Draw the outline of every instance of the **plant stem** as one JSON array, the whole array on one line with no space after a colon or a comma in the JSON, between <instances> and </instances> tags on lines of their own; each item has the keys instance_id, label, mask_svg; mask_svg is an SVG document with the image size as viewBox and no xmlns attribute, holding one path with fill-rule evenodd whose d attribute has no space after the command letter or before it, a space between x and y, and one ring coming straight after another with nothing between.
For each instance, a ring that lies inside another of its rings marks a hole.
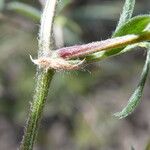
<instances>
[{"instance_id":1,"label":"plant stem","mask_svg":"<svg viewBox=\"0 0 150 150\"><path fill-rule=\"evenodd\" d=\"M53 25L53 21L55 13L55 11L57 0L47 0L45 6L41 19L41 25L39 35L39 58L42 54L43 56L43 50L45 55L45 53L50 51L50 47L52 49L54 48L53 41L52 33Z\"/></svg>"},{"instance_id":2,"label":"plant stem","mask_svg":"<svg viewBox=\"0 0 150 150\"><path fill-rule=\"evenodd\" d=\"M27 121L27 123L24 134L23 139L21 143L20 150L31 150L33 149L33 145L35 141L37 134L40 120L46 100L48 93L49 86L54 74L54 70L50 70L46 71L42 69L38 68L37 67L36 83L36 87L35 92L33 97L33 101L31 105L31 108L29 113L29 117ZM54 14L56 6L57 0L47 0L46 3L41 19L41 24L39 36L39 45L38 58L46 54L44 53L46 53L55 46L52 44L52 31Z\"/></svg>"},{"instance_id":3,"label":"plant stem","mask_svg":"<svg viewBox=\"0 0 150 150\"><path fill-rule=\"evenodd\" d=\"M35 94L33 98L34 99L32 104L31 105L31 109L29 115L28 122L27 120L27 125L25 129L25 133L20 147L21 150L32 150L34 142L36 137L39 124L39 123L41 116L48 92L49 86L53 76L54 72L55 71L50 70L47 72L46 72L39 70L39 71L37 75L37 81L36 87Z\"/></svg>"},{"instance_id":4,"label":"plant stem","mask_svg":"<svg viewBox=\"0 0 150 150\"><path fill-rule=\"evenodd\" d=\"M135 34L129 35L128 35L120 37L113 38L102 41L94 42L88 44L72 46L70 47L66 47L59 49L53 53L57 56L64 58L70 59L74 58L85 57L90 54L101 51L107 51L116 48L124 47L128 45L137 43L150 40L150 32L144 32L139 34L133 35Z\"/></svg>"}]
</instances>

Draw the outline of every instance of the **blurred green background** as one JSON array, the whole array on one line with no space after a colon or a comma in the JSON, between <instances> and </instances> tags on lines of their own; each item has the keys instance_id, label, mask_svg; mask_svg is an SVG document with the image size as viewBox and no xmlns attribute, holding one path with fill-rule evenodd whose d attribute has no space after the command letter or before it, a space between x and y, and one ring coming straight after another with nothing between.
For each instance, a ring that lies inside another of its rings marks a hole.
<instances>
[{"instance_id":1,"label":"blurred green background","mask_svg":"<svg viewBox=\"0 0 150 150\"><path fill-rule=\"evenodd\" d=\"M130 150L132 146L137 150L150 150L150 79L148 79L141 104L135 112L127 118L123 120L117 120L111 115L115 112L121 110L126 103L138 81L146 53L144 50L137 49L132 52L96 63L90 64L80 71L64 72L57 72L51 85L51 88L41 123L37 141L35 145L35 150ZM38 41L38 34L40 14L45 0L0 0L0 150L16 150L21 140L23 134L23 130L26 122L34 89L35 75L36 68L30 60L29 55L31 55L35 58L37 57ZM54 27L54 35L57 48L67 46L91 42L109 38L114 30L122 8L124 0L61 0L58 7ZM150 9L150 0L137 0L134 15L140 14L149 13Z\"/></svg>"}]
</instances>

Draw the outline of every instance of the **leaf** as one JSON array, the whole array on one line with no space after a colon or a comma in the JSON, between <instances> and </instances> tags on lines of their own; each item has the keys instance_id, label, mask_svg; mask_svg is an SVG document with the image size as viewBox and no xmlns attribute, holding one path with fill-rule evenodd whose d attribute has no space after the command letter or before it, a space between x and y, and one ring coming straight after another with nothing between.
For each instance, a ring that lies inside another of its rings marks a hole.
<instances>
[{"instance_id":1,"label":"leaf","mask_svg":"<svg viewBox=\"0 0 150 150\"><path fill-rule=\"evenodd\" d=\"M14 11L18 13L31 19L33 19L37 21L39 21L40 20L41 12L37 9L24 3L20 2L11 2L7 4L6 7L8 10Z\"/></svg>"},{"instance_id":2,"label":"leaf","mask_svg":"<svg viewBox=\"0 0 150 150\"><path fill-rule=\"evenodd\" d=\"M135 4L135 0L126 0L124 5L122 13L119 20L118 24L114 33L114 34L117 33L121 26L122 28L122 24L123 25L128 21L129 21L132 16Z\"/></svg>"},{"instance_id":3,"label":"leaf","mask_svg":"<svg viewBox=\"0 0 150 150\"><path fill-rule=\"evenodd\" d=\"M120 16L120 18L118 24L114 33L113 32L113 37L114 37L118 36L115 34L117 34L121 31L120 30L124 29L124 28L123 24L124 26L126 22L129 21L132 16L135 4L135 0L126 0L124 6L123 5L123 10ZM108 51L104 52L105 51L101 52L95 53L91 55L90 55L92 60L94 61L98 61L98 60L106 58L112 55L114 55L120 52L123 48L116 48L118 49L113 49L107 52ZM88 58L89 60L89 55Z\"/></svg>"},{"instance_id":4,"label":"leaf","mask_svg":"<svg viewBox=\"0 0 150 150\"><path fill-rule=\"evenodd\" d=\"M113 35L113 37L117 37L126 35L131 34L138 34L144 31L150 24L150 15L142 15L134 17L121 26L119 28ZM119 53L121 53L122 50L124 50L124 48L116 48L118 49L113 49L109 51L107 51L104 53L105 57L113 56Z\"/></svg>"},{"instance_id":5,"label":"leaf","mask_svg":"<svg viewBox=\"0 0 150 150\"><path fill-rule=\"evenodd\" d=\"M143 70L142 72L140 81L136 89L130 98L126 107L120 112L118 112L114 114L117 118L121 119L126 117L132 113L136 108L140 102L142 95L144 87L148 74L150 63L150 49L149 47L147 54L147 56L144 67L143 66Z\"/></svg>"},{"instance_id":6,"label":"leaf","mask_svg":"<svg viewBox=\"0 0 150 150\"><path fill-rule=\"evenodd\" d=\"M117 32L114 33L113 37L116 37L125 35L130 34L137 34L142 32L150 23L150 15L141 15L134 17L128 21L119 28Z\"/></svg>"},{"instance_id":7,"label":"leaf","mask_svg":"<svg viewBox=\"0 0 150 150\"><path fill-rule=\"evenodd\" d=\"M139 15L141 16L137 16L133 18L128 21L123 25L120 28L113 36L113 37L117 37L126 35L131 34L137 34L141 33L146 30L144 29L150 30L148 27L150 24L150 15ZM104 51L95 53L88 56L87 55L87 60L90 61L97 61L110 57L121 54L123 50L124 53L125 52L127 51L124 51L128 49L129 52L129 46L130 48L134 48L140 45L141 44L135 45L130 45L126 48L126 47L114 49L108 51Z\"/></svg>"}]
</instances>

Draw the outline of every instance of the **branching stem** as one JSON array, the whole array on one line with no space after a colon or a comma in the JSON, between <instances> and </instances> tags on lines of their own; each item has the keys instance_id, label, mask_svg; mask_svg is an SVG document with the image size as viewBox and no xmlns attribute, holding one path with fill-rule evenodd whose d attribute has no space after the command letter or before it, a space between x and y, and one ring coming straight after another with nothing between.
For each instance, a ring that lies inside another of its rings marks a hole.
<instances>
[{"instance_id":1,"label":"branching stem","mask_svg":"<svg viewBox=\"0 0 150 150\"><path fill-rule=\"evenodd\" d=\"M43 110L46 100L46 98L48 94L49 86L54 74L54 70L50 70L46 71L42 69L38 68L37 67L36 84L35 88L36 86L35 92L33 97L33 101L31 104L31 109L29 113L29 117L27 121L27 125L26 126L24 135L20 148L20 150L32 150L33 148L33 144L34 144L38 129L40 120ZM38 57L44 56L43 55L43 54L53 48L52 41L52 30L54 14L56 6L57 0L47 0L46 3L41 20L41 24L39 36L39 48Z\"/></svg>"},{"instance_id":2,"label":"branching stem","mask_svg":"<svg viewBox=\"0 0 150 150\"><path fill-rule=\"evenodd\" d=\"M64 70L70 70L75 69L84 62L84 58L83 61L78 60L78 58L82 58L83 57L85 58L90 54L101 51L105 51L117 48L124 47L128 45L150 40L150 33L149 31L143 32L140 33L135 35L133 34L129 34L121 37L113 38L102 41L89 43L89 44L80 45L76 45L71 47L66 47L59 49L54 52L50 51L54 48L52 35L53 23L57 1L58 0L47 0L45 6L41 19L41 25L39 35L39 45L38 58L37 60L33 60L33 62L37 62L38 68L37 67L36 85L35 92L33 97L33 101L31 105L31 109L29 113L29 116L25 130L24 136L20 147L20 150L32 150L36 137L39 125L40 120L46 100L48 93L49 86L54 74L54 69L59 70L57 69ZM131 10L131 12L126 16L119 22L123 22L130 18L133 10L131 3L129 6L128 4L127 10ZM43 69L38 67L41 65L39 65L38 61L39 59L41 63L43 63L41 66L47 66ZM126 2L130 2L131 1L127 0ZM126 9L125 6L124 9ZM126 15L126 13L123 14Z\"/></svg>"}]
</instances>

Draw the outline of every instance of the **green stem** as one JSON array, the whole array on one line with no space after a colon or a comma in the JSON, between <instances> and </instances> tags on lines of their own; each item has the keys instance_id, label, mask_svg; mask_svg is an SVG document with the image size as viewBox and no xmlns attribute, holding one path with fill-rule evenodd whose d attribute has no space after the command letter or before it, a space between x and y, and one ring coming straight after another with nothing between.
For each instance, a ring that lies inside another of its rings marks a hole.
<instances>
[{"instance_id":1,"label":"green stem","mask_svg":"<svg viewBox=\"0 0 150 150\"><path fill-rule=\"evenodd\" d=\"M27 123L24 134L23 139L21 143L20 150L32 150L37 134L41 116L45 105L51 80L52 80L54 74L54 70L48 70L48 71L38 68L37 71L37 76L35 94L34 92L33 100L29 114L29 119L28 117ZM52 37L53 21L55 13L56 6L57 0L47 0L43 12L41 19L41 23L39 35L39 44L38 57L41 57L47 53L48 51L51 52L50 50L53 49L54 45L52 42Z\"/></svg>"},{"instance_id":2,"label":"green stem","mask_svg":"<svg viewBox=\"0 0 150 150\"><path fill-rule=\"evenodd\" d=\"M31 109L29 117L27 123L27 127L25 129L25 134L23 138L22 143L20 147L21 150L31 150L33 149L33 145L36 137L39 124L39 123L41 116L46 100L46 99L48 92L49 86L54 74L54 71L52 70L50 70L47 72L40 70L39 69L37 77L37 81L35 93L33 100L33 103L31 105Z\"/></svg>"}]
</instances>

